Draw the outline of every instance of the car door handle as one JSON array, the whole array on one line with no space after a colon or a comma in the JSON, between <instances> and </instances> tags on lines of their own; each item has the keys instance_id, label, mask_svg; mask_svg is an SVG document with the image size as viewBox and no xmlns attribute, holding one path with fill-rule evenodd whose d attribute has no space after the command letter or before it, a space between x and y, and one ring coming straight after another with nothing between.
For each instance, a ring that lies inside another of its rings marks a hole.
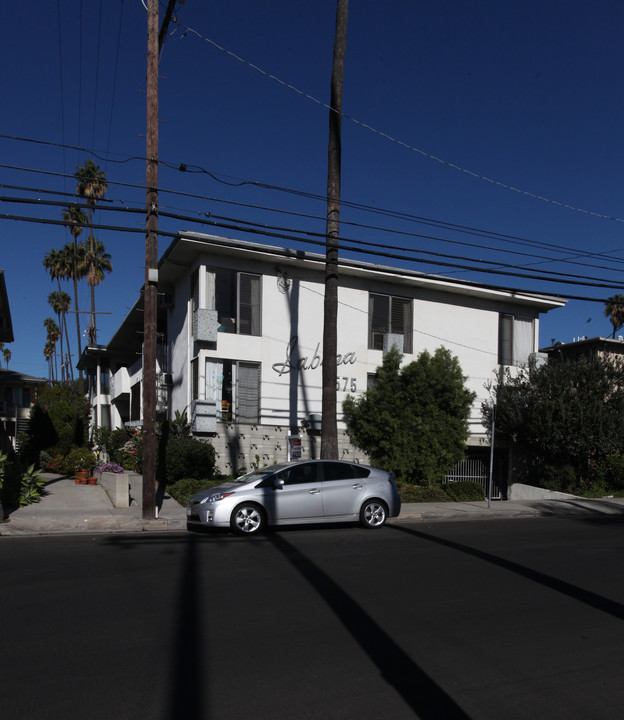
<instances>
[{"instance_id":1,"label":"car door handle","mask_svg":"<svg viewBox=\"0 0 624 720\"><path fill-rule=\"evenodd\" d=\"M352 488L358 490L363 488L363 484L359 483L353 484Z\"/></svg>"},{"instance_id":2,"label":"car door handle","mask_svg":"<svg viewBox=\"0 0 624 720\"><path fill-rule=\"evenodd\" d=\"M318 494L320 491L320 489L318 488L314 488L309 490L309 494Z\"/></svg>"}]
</instances>

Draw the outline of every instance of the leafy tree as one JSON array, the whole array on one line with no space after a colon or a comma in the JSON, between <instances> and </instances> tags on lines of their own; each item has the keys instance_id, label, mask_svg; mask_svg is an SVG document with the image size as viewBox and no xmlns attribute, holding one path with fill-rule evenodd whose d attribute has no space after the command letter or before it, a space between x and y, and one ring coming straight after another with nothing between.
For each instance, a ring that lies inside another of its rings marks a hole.
<instances>
[{"instance_id":1,"label":"leafy tree","mask_svg":"<svg viewBox=\"0 0 624 720\"><path fill-rule=\"evenodd\" d=\"M553 468L559 468L559 475L568 467L578 483L586 482L593 468L599 466L614 454L624 452L624 364L615 360L595 359L551 360L538 368L533 362L515 377L508 371L498 379L491 398L482 405L484 424L491 428L493 407L496 403L495 428L495 442L512 446L517 460L515 469L521 479L534 484L551 474Z\"/></svg>"},{"instance_id":2,"label":"leafy tree","mask_svg":"<svg viewBox=\"0 0 624 720\"><path fill-rule=\"evenodd\" d=\"M401 354L394 348L384 356L382 367L378 368L376 384L357 399L349 395L343 405L347 431L353 443L369 455L372 463L394 473L397 479L403 482L432 485L443 480L445 476L463 456L468 432L468 418L475 395L466 388L459 361L446 348L438 348L433 355L426 351L422 352L417 359L401 368Z\"/></svg>"},{"instance_id":3,"label":"leafy tree","mask_svg":"<svg viewBox=\"0 0 624 720\"><path fill-rule=\"evenodd\" d=\"M621 294L617 294L607 299L604 312L605 316L608 317L613 327L613 332L612 337L615 338L615 332L624 325L624 296Z\"/></svg>"},{"instance_id":4,"label":"leafy tree","mask_svg":"<svg viewBox=\"0 0 624 720\"><path fill-rule=\"evenodd\" d=\"M40 455L43 450L52 457L67 455L73 447L88 447L88 429L91 406L85 395L84 382L77 381L72 383L53 384L44 388L31 408L28 429L20 443L20 456L26 463L39 462Z\"/></svg>"}]
</instances>

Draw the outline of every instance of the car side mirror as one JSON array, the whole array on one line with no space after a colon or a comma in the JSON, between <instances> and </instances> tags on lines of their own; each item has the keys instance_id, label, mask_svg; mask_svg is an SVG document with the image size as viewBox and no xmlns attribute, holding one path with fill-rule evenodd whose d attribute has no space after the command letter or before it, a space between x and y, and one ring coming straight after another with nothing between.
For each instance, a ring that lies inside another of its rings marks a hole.
<instances>
[{"instance_id":1,"label":"car side mirror","mask_svg":"<svg viewBox=\"0 0 624 720\"><path fill-rule=\"evenodd\" d=\"M284 480L280 478L275 479L275 480L273 484L273 489L277 490L279 489L283 489L284 485Z\"/></svg>"}]
</instances>

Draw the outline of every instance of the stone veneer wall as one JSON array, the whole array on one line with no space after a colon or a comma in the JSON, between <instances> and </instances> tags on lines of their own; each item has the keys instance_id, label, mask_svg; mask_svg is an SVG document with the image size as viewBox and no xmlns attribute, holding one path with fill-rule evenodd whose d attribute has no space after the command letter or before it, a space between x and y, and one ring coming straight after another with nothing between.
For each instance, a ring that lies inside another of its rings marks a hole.
<instances>
[{"instance_id":1,"label":"stone veneer wall","mask_svg":"<svg viewBox=\"0 0 624 720\"><path fill-rule=\"evenodd\" d=\"M288 460L288 428L283 426L218 422L216 435L209 439L216 452L216 464L220 471L227 475L237 474L241 468L250 469ZM352 446L345 430L338 431L339 459L368 463L366 454ZM299 430L302 446L302 459L320 458L320 433L309 433L304 429Z\"/></svg>"}]
</instances>

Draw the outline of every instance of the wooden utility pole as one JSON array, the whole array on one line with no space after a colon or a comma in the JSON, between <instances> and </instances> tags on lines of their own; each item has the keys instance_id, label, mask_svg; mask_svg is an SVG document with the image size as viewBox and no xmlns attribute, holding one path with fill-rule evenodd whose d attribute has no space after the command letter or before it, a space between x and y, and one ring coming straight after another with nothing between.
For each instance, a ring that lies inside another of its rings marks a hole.
<instances>
[{"instance_id":1,"label":"wooden utility pole","mask_svg":"<svg viewBox=\"0 0 624 720\"><path fill-rule=\"evenodd\" d=\"M143 492L142 513L143 519L153 519L155 515L156 463L156 390L157 302L158 266L157 251L158 221L158 49L159 21L158 0L148 0L147 92L146 195L146 237L145 260L143 371Z\"/></svg>"},{"instance_id":2,"label":"wooden utility pole","mask_svg":"<svg viewBox=\"0 0 624 720\"><path fill-rule=\"evenodd\" d=\"M348 0L337 0L336 24L331 85L331 95L329 120L326 243L326 254L323 345L321 449L321 459L337 459L338 455L336 382L337 378L337 363L338 259L339 223L341 171L341 136L342 102L348 11Z\"/></svg>"}]
</instances>

